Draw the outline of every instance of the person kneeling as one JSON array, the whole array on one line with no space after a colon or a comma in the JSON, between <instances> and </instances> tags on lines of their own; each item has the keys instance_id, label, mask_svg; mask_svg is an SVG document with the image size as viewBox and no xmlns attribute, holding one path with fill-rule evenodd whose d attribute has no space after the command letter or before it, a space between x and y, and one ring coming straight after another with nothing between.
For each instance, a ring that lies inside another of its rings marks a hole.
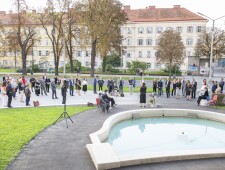
<instances>
[{"instance_id":1,"label":"person kneeling","mask_svg":"<svg viewBox=\"0 0 225 170\"><path fill-rule=\"evenodd\" d=\"M204 99L208 99L209 97L208 89L206 86L204 89L204 94L198 97L197 104L199 105L201 100Z\"/></svg>"}]
</instances>

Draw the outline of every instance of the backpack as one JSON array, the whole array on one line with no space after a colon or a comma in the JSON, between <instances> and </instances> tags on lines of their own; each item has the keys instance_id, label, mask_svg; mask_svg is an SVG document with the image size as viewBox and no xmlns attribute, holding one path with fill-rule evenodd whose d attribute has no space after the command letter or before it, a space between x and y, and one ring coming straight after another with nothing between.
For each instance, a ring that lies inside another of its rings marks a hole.
<instances>
[{"instance_id":1,"label":"backpack","mask_svg":"<svg viewBox=\"0 0 225 170\"><path fill-rule=\"evenodd\" d=\"M124 97L124 94L123 93L119 96Z\"/></svg>"}]
</instances>

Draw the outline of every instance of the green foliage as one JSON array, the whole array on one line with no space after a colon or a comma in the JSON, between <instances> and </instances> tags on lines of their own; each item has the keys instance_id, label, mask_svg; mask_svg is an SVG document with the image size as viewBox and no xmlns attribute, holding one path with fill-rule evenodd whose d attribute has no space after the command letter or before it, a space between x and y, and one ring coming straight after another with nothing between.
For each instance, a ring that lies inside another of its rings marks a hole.
<instances>
[{"instance_id":1,"label":"green foliage","mask_svg":"<svg viewBox=\"0 0 225 170\"><path fill-rule=\"evenodd\" d=\"M181 75L181 71L179 65L173 65L171 68L171 72L172 74ZM170 72L170 69L168 65L164 70L163 68L163 72L168 73Z\"/></svg>"},{"instance_id":2,"label":"green foliage","mask_svg":"<svg viewBox=\"0 0 225 170\"><path fill-rule=\"evenodd\" d=\"M136 69L139 68L144 71L146 70L147 66L148 65L144 62L138 61L132 61L130 64L128 61L127 65L128 69L131 73L136 73Z\"/></svg>"},{"instance_id":3,"label":"green foliage","mask_svg":"<svg viewBox=\"0 0 225 170\"><path fill-rule=\"evenodd\" d=\"M116 54L114 54L106 56L106 65L109 65L113 67L120 67L121 65L121 60L120 56Z\"/></svg>"},{"instance_id":4,"label":"green foliage","mask_svg":"<svg viewBox=\"0 0 225 170\"><path fill-rule=\"evenodd\" d=\"M0 170L5 169L8 164L13 160L15 156L17 156L26 144L38 134L53 123L56 120L60 113L60 111L63 111L63 107L39 107L37 108L32 108L6 109L1 109L0 118ZM72 115L88 110L93 108L83 106L77 107L72 107L67 107L67 111Z\"/></svg>"},{"instance_id":5,"label":"green foliage","mask_svg":"<svg viewBox=\"0 0 225 170\"><path fill-rule=\"evenodd\" d=\"M32 72L35 73L39 72L40 71L37 64L34 64L32 68Z\"/></svg>"},{"instance_id":6,"label":"green foliage","mask_svg":"<svg viewBox=\"0 0 225 170\"><path fill-rule=\"evenodd\" d=\"M216 103L217 106L221 106L225 105L224 101L223 101L225 97L225 94L213 94L212 97L212 99L214 95L217 95L218 97L218 99Z\"/></svg>"}]
</instances>

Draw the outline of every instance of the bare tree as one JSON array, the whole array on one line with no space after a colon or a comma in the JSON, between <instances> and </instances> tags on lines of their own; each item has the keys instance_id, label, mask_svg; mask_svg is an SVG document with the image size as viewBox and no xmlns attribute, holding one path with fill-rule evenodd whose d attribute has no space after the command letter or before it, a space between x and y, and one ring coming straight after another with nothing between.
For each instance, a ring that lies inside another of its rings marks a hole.
<instances>
[{"instance_id":1,"label":"bare tree","mask_svg":"<svg viewBox=\"0 0 225 170\"><path fill-rule=\"evenodd\" d=\"M156 50L156 58L159 63L168 64L169 66L169 75L171 78L171 71L172 65L176 64L174 63L181 64L182 64L184 59L185 53L185 48L181 38L180 33L177 32L173 30L165 30L160 36L158 40L158 42L155 48Z\"/></svg>"},{"instance_id":2,"label":"bare tree","mask_svg":"<svg viewBox=\"0 0 225 170\"><path fill-rule=\"evenodd\" d=\"M121 44L122 38L120 35L120 30L121 26L125 23L126 19L126 15L124 11L122 11L122 4L117 0L88 0L84 2L86 3L81 4L80 12L81 16L81 32L83 31L81 39L82 39L81 43L86 43L91 41L91 76L94 77L94 70L95 64L96 54L100 54L101 56L105 56L116 43Z\"/></svg>"},{"instance_id":3,"label":"bare tree","mask_svg":"<svg viewBox=\"0 0 225 170\"><path fill-rule=\"evenodd\" d=\"M63 27L64 21L65 16L66 18L67 2L68 1L62 0L47 0L47 2L46 6L39 14L38 18L41 23L42 26L51 42L54 59L55 71L55 75L58 75L59 71L58 66L59 68L59 63L60 57L62 53L63 46L63 42L65 31Z\"/></svg>"},{"instance_id":4,"label":"bare tree","mask_svg":"<svg viewBox=\"0 0 225 170\"><path fill-rule=\"evenodd\" d=\"M22 67L23 71L22 72L23 74L27 74L27 65L26 67L27 56L31 48L35 42L35 38L36 32L35 33L36 23L35 25L33 19L32 15L29 15L26 13L29 9L27 5L25 0L15 0L15 2L14 4L16 8L17 14L11 15L11 22L14 23L12 30L14 30L16 35L20 49L22 57Z\"/></svg>"},{"instance_id":5,"label":"bare tree","mask_svg":"<svg viewBox=\"0 0 225 170\"><path fill-rule=\"evenodd\" d=\"M204 56L208 58L208 59L210 58L211 50L211 34L209 31L205 30L199 34L197 42L195 48L195 55L199 57L203 57ZM225 35L224 31L216 30L214 30L214 34L213 49L213 62L215 58L220 59L225 53Z\"/></svg>"}]
</instances>

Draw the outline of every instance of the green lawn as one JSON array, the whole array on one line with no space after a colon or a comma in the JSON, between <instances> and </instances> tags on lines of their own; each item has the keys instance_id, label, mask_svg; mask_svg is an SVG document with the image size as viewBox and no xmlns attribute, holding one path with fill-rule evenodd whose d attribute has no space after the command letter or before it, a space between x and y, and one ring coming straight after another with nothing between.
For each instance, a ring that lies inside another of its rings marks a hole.
<instances>
[{"instance_id":1,"label":"green lawn","mask_svg":"<svg viewBox=\"0 0 225 170\"><path fill-rule=\"evenodd\" d=\"M15 73L16 72L15 69L6 69L0 68L0 73Z\"/></svg>"},{"instance_id":2,"label":"green lawn","mask_svg":"<svg viewBox=\"0 0 225 170\"><path fill-rule=\"evenodd\" d=\"M63 111L63 107L38 107L36 108L30 108L8 109L1 109L0 112L0 170L5 169L8 164L14 159L28 142L44 129L52 124L59 116ZM73 107L71 106L66 108L69 115L73 115L87 110L93 109L94 108L84 106L78 107Z\"/></svg>"}]
</instances>

